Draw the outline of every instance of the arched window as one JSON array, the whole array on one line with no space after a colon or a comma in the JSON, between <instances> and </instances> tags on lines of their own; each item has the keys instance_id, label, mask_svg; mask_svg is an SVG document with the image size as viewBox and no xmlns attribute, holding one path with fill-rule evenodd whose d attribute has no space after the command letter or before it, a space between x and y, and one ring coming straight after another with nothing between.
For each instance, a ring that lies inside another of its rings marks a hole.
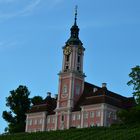
<instances>
[{"instance_id":1,"label":"arched window","mask_svg":"<svg viewBox=\"0 0 140 140\"><path fill-rule=\"evenodd\" d=\"M64 84L62 93L65 94L67 93L67 85L65 85Z\"/></svg>"},{"instance_id":2,"label":"arched window","mask_svg":"<svg viewBox=\"0 0 140 140\"><path fill-rule=\"evenodd\" d=\"M68 55L64 56L66 57L66 61L69 62L69 60L70 56Z\"/></svg>"},{"instance_id":3,"label":"arched window","mask_svg":"<svg viewBox=\"0 0 140 140\"><path fill-rule=\"evenodd\" d=\"M62 123L64 120L64 115L62 114L61 119Z\"/></svg>"},{"instance_id":4,"label":"arched window","mask_svg":"<svg viewBox=\"0 0 140 140\"><path fill-rule=\"evenodd\" d=\"M80 63L80 57L81 59L80 55L78 55L77 60L78 63Z\"/></svg>"}]
</instances>

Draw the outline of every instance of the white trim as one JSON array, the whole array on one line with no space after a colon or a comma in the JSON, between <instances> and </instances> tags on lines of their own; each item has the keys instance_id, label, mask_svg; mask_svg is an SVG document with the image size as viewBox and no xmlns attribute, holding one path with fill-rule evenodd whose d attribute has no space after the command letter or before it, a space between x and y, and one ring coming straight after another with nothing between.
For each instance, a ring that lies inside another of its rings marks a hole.
<instances>
[{"instance_id":1,"label":"white trim","mask_svg":"<svg viewBox=\"0 0 140 140\"><path fill-rule=\"evenodd\" d=\"M83 128L83 126L84 120L83 122L84 119L83 114L84 112L82 108L81 115L81 128Z\"/></svg>"},{"instance_id":2,"label":"white trim","mask_svg":"<svg viewBox=\"0 0 140 140\"><path fill-rule=\"evenodd\" d=\"M28 132L28 114L26 114L27 118L26 116L26 125L25 132Z\"/></svg>"}]
</instances>

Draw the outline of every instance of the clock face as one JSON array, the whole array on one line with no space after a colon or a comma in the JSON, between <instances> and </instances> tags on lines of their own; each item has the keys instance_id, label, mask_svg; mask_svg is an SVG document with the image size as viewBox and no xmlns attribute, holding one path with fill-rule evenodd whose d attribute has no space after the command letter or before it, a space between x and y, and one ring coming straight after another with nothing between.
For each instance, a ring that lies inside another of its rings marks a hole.
<instances>
[{"instance_id":1,"label":"clock face","mask_svg":"<svg viewBox=\"0 0 140 140\"><path fill-rule=\"evenodd\" d=\"M64 50L64 54L67 55L69 55L72 51L71 47L67 46Z\"/></svg>"}]
</instances>

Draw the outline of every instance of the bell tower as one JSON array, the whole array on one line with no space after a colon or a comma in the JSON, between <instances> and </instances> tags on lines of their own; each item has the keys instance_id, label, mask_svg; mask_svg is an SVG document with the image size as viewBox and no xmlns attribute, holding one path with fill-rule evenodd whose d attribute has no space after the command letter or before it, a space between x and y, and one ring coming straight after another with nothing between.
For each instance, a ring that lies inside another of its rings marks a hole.
<instances>
[{"instance_id":1,"label":"bell tower","mask_svg":"<svg viewBox=\"0 0 140 140\"><path fill-rule=\"evenodd\" d=\"M57 122L56 129L65 129L70 127L70 115L73 108L76 103L83 92L84 85L84 81L85 75L83 72L83 60L85 48L84 49L83 44L79 38L79 29L77 25L77 6L75 10L75 14L74 25L71 27L70 32L71 30L70 38L66 41L65 46L61 49L63 49L63 56L62 69L59 74L59 87L57 104L56 113L57 118Z\"/></svg>"}]
</instances>

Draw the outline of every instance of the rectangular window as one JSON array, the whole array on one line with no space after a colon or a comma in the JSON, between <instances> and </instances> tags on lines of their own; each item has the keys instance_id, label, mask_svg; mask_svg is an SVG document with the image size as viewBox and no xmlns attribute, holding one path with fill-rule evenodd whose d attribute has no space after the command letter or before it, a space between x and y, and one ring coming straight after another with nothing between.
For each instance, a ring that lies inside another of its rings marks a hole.
<instances>
[{"instance_id":1,"label":"rectangular window","mask_svg":"<svg viewBox=\"0 0 140 140\"><path fill-rule=\"evenodd\" d=\"M64 121L64 115L61 116L61 121Z\"/></svg>"},{"instance_id":2,"label":"rectangular window","mask_svg":"<svg viewBox=\"0 0 140 140\"><path fill-rule=\"evenodd\" d=\"M30 118L28 121L28 125L32 125L32 120Z\"/></svg>"},{"instance_id":3,"label":"rectangular window","mask_svg":"<svg viewBox=\"0 0 140 140\"><path fill-rule=\"evenodd\" d=\"M48 115L47 119L47 123L50 123L50 117Z\"/></svg>"},{"instance_id":4,"label":"rectangular window","mask_svg":"<svg viewBox=\"0 0 140 140\"><path fill-rule=\"evenodd\" d=\"M80 120L80 114L77 114L76 117L77 120Z\"/></svg>"},{"instance_id":5,"label":"rectangular window","mask_svg":"<svg viewBox=\"0 0 140 140\"><path fill-rule=\"evenodd\" d=\"M88 117L88 113L86 111L84 114L84 119L87 119Z\"/></svg>"},{"instance_id":6,"label":"rectangular window","mask_svg":"<svg viewBox=\"0 0 140 140\"><path fill-rule=\"evenodd\" d=\"M100 117L100 111L96 111L96 117Z\"/></svg>"},{"instance_id":7,"label":"rectangular window","mask_svg":"<svg viewBox=\"0 0 140 140\"><path fill-rule=\"evenodd\" d=\"M75 114L72 115L72 120L75 120Z\"/></svg>"},{"instance_id":8,"label":"rectangular window","mask_svg":"<svg viewBox=\"0 0 140 140\"><path fill-rule=\"evenodd\" d=\"M40 119L39 122L39 124L42 124L42 119Z\"/></svg>"},{"instance_id":9,"label":"rectangular window","mask_svg":"<svg viewBox=\"0 0 140 140\"><path fill-rule=\"evenodd\" d=\"M37 120L35 118L34 123L36 126L37 124Z\"/></svg>"},{"instance_id":10,"label":"rectangular window","mask_svg":"<svg viewBox=\"0 0 140 140\"><path fill-rule=\"evenodd\" d=\"M108 112L108 118L111 118L112 112Z\"/></svg>"},{"instance_id":11,"label":"rectangular window","mask_svg":"<svg viewBox=\"0 0 140 140\"><path fill-rule=\"evenodd\" d=\"M94 112L90 112L90 118L93 118L94 116Z\"/></svg>"},{"instance_id":12,"label":"rectangular window","mask_svg":"<svg viewBox=\"0 0 140 140\"><path fill-rule=\"evenodd\" d=\"M114 111L112 114L112 117L115 121L116 119L116 113Z\"/></svg>"},{"instance_id":13,"label":"rectangular window","mask_svg":"<svg viewBox=\"0 0 140 140\"><path fill-rule=\"evenodd\" d=\"M52 119L52 123L55 123L55 117L53 115Z\"/></svg>"}]
</instances>

